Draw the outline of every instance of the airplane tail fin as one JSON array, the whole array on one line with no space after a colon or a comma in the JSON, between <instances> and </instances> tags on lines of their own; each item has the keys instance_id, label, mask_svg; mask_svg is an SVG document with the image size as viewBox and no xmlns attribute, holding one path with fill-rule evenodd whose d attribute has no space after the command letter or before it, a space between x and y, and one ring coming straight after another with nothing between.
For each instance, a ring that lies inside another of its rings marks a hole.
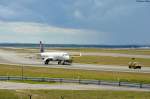
<instances>
[{"instance_id":1,"label":"airplane tail fin","mask_svg":"<svg viewBox=\"0 0 150 99\"><path fill-rule=\"evenodd\" d=\"M44 51L44 44L43 46L42 41L40 41L40 52L43 53Z\"/></svg>"}]
</instances>

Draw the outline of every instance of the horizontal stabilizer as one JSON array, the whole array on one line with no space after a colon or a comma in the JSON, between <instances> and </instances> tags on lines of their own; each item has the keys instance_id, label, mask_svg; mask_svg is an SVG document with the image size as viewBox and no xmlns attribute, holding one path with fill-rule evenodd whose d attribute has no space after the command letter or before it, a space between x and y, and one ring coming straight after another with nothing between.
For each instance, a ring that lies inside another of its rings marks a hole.
<instances>
[{"instance_id":1,"label":"horizontal stabilizer","mask_svg":"<svg viewBox=\"0 0 150 99\"><path fill-rule=\"evenodd\" d=\"M70 56L72 57L81 57L82 55L81 51L79 54L74 54Z\"/></svg>"}]
</instances>

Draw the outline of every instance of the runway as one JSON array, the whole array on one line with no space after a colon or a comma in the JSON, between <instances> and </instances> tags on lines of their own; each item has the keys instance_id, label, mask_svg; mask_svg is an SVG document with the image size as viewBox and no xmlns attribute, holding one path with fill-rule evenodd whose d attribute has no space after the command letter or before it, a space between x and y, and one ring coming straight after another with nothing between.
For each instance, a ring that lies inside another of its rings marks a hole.
<instances>
[{"instance_id":1,"label":"runway","mask_svg":"<svg viewBox=\"0 0 150 99\"><path fill-rule=\"evenodd\" d=\"M23 64L17 63L19 64L9 63L0 63L0 64L11 65L24 66L39 67L55 68L71 69L87 70L101 71L118 72L134 73L150 73L150 68L148 67L144 67L141 69L128 69L128 68L124 66L119 66L121 67L117 66L103 65L86 64L75 64L75 63L71 65L61 65L51 64L47 65L39 64Z\"/></svg>"},{"instance_id":2,"label":"runway","mask_svg":"<svg viewBox=\"0 0 150 99\"><path fill-rule=\"evenodd\" d=\"M42 60L34 58L36 56L32 55L32 56L26 53L17 53L13 51L9 51L1 50L0 48L0 64L16 65L20 66L24 65L25 66L30 66L41 67L56 68L73 69L90 70L100 71L104 71L121 72L125 72L142 73L150 73L150 67L142 67L142 69L129 69L128 66L124 66L104 65L86 64L82 64L74 63L71 65L57 65L57 63L53 63L48 65L44 65L42 61Z\"/></svg>"}]
</instances>

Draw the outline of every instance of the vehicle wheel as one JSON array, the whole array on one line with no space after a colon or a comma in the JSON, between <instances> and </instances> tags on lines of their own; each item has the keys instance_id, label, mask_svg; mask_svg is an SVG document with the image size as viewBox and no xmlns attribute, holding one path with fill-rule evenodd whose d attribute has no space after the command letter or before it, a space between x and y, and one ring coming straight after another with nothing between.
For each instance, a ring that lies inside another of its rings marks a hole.
<instances>
[{"instance_id":1,"label":"vehicle wheel","mask_svg":"<svg viewBox=\"0 0 150 99\"><path fill-rule=\"evenodd\" d=\"M50 60L46 60L45 63L45 65L48 65Z\"/></svg>"},{"instance_id":2,"label":"vehicle wheel","mask_svg":"<svg viewBox=\"0 0 150 99\"><path fill-rule=\"evenodd\" d=\"M62 65L65 65L66 61L63 61Z\"/></svg>"},{"instance_id":3,"label":"vehicle wheel","mask_svg":"<svg viewBox=\"0 0 150 99\"><path fill-rule=\"evenodd\" d=\"M141 69L141 66L138 66L138 69Z\"/></svg>"},{"instance_id":4,"label":"vehicle wheel","mask_svg":"<svg viewBox=\"0 0 150 99\"><path fill-rule=\"evenodd\" d=\"M61 61L58 61L59 66L61 63Z\"/></svg>"},{"instance_id":5,"label":"vehicle wheel","mask_svg":"<svg viewBox=\"0 0 150 99\"><path fill-rule=\"evenodd\" d=\"M131 69L131 66L129 66L129 69Z\"/></svg>"}]
</instances>

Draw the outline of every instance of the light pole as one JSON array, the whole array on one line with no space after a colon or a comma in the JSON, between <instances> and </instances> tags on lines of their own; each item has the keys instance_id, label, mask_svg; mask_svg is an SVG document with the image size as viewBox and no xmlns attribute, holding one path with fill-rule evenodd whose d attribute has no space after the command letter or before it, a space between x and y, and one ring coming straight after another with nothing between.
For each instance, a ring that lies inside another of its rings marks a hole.
<instances>
[{"instance_id":1,"label":"light pole","mask_svg":"<svg viewBox=\"0 0 150 99\"><path fill-rule=\"evenodd\" d=\"M30 94L28 94L29 98L30 99L32 99L32 95Z\"/></svg>"},{"instance_id":2,"label":"light pole","mask_svg":"<svg viewBox=\"0 0 150 99\"><path fill-rule=\"evenodd\" d=\"M21 67L23 67L21 69L21 73L22 79L23 81L24 71L23 72L24 67L23 64Z\"/></svg>"}]
</instances>

